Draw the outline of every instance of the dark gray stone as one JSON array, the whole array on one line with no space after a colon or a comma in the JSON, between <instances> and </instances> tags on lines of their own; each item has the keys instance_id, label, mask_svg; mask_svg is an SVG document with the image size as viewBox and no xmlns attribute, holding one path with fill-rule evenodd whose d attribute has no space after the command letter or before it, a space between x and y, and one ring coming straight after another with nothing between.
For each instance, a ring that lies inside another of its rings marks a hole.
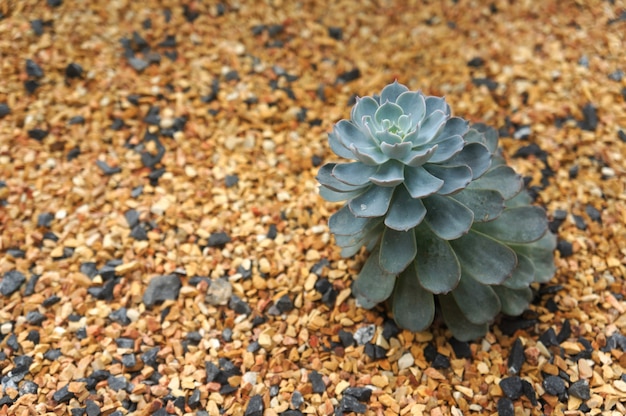
<instances>
[{"instance_id":1,"label":"dark gray stone","mask_svg":"<svg viewBox=\"0 0 626 416\"><path fill-rule=\"evenodd\" d=\"M588 380L580 380L575 382L569 387L568 392L569 395L584 400L590 399L590 388Z\"/></svg>"},{"instance_id":2,"label":"dark gray stone","mask_svg":"<svg viewBox=\"0 0 626 416\"><path fill-rule=\"evenodd\" d=\"M256 395L251 397L244 413L244 416L263 416L264 406L263 399L261 395Z\"/></svg>"},{"instance_id":3,"label":"dark gray stone","mask_svg":"<svg viewBox=\"0 0 626 416\"><path fill-rule=\"evenodd\" d=\"M159 302L166 300L176 300L179 294L181 286L180 278L174 274L167 275L155 276L150 281L143 296L143 301L146 306L150 307Z\"/></svg>"},{"instance_id":4,"label":"dark gray stone","mask_svg":"<svg viewBox=\"0 0 626 416\"><path fill-rule=\"evenodd\" d=\"M22 284L26 281L24 274L17 270L10 270L4 274L1 282L0 283L0 293L4 296L9 296L18 290Z\"/></svg>"}]
</instances>

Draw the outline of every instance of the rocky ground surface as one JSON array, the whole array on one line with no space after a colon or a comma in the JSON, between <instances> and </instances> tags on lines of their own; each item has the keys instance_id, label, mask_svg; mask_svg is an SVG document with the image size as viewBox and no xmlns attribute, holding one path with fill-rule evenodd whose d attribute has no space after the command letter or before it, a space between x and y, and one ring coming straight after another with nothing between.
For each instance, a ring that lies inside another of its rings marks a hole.
<instances>
[{"instance_id":1,"label":"rocky ground surface","mask_svg":"<svg viewBox=\"0 0 626 416\"><path fill-rule=\"evenodd\" d=\"M0 10L0 414L21 415L342 415L459 415L624 414L626 397L626 230L625 156L626 148L626 7L623 1L332 1L138 1L2 0ZM356 306L349 287L367 253L342 260L327 227L328 217L340 207L319 198L315 178L319 165L334 158L325 136L336 121L348 117L355 96L372 95L393 79L431 95L444 95L456 115L499 128L503 153L550 216L552 230L558 234L557 275L549 284L536 287L536 299L522 317L499 319L485 338L471 343L455 341L441 322L417 335L398 329L382 307L368 312Z\"/></svg>"}]
</instances>

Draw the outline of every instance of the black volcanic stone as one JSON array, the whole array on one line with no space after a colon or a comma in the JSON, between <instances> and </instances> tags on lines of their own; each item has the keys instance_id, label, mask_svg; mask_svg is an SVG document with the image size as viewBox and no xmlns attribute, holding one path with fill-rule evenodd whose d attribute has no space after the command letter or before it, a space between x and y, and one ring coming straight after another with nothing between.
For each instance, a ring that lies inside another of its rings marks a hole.
<instances>
[{"instance_id":1,"label":"black volcanic stone","mask_svg":"<svg viewBox=\"0 0 626 416\"><path fill-rule=\"evenodd\" d=\"M468 342L464 341L460 341L455 338L451 338L449 342L457 358L471 358L472 354L470 346Z\"/></svg>"},{"instance_id":2,"label":"black volcanic stone","mask_svg":"<svg viewBox=\"0 0 626 416\"><path fill-rule=\"evenodd\" d=\"M236 295L232 295L229 301L228 307L232 310L239 314L249 315L251 313L251 309L247 302L246 302L237 296Z\"/></svg>"},{"instance_id":3,"label":"black volcanic stone","mask_svg":"<svg viewBox=\"0 0 626 416\"><path fill-rule=\"evenodd\" d=\"M361 74L360 70L357 67L353 69L342 73L337 77L336 82L338 84L345 84L360 78Z\"/></svg>"},{"instance_id":4,"label":"black volcanic stone","mask_svg":"<svg viewBox=\"0 0 626 416\"><path fill-rule=\"evenodd\" d=\"M26 319L29 324L38 326L42 324L45 320L46 316L36 310L31 311L26 314Z\"/></svg>"},{"instance_id":5,"label":"black volcanic stone","mask_svg":"<svg viewBox=\"0 0 626 416\"><path fill-rule=\"evenodd\" d=\"M54 220L54 214L47 212L45 212L38 215L37 224L38 227L46 227L46 228L50 227L52 220Z\"/></svg>"},{"instance_id":6,"label":"black volcanic stone","mask_svg":"<svg viewBox=\"0 0 626 416\"><path fill-rule=\"evenodd\" d=\"M212 233L209 237L207 242L207 246L210 247L217 247L221 248L225 246L225 244L229 243L231 240L230 236L224 232L219 232L215 233Z\"/></svg>"},{"instance_id":7,"label":"black volcanic stone","mask_svg":"<svg viewBox=\"0 0 626 416\"><path fill-rule=\"evenodd\" d=\"M9 107L6 103L0 103L0 118L1 118L9 114L10 114L11 111Z\"/></svg>"},{"instance_id":8,"label":"black volcanic stone","mask_svg":"<svg viewBox=\"0 0 626 416\"><path fill-rule=\"evenodd\" d=\"M323 393L326 389L326 387L321 375L318 372L314 370L309 373L308 378L311 383L313 392L319 394Z\"/></svg>"},{"instance_id":9,"label":"black volcanic stone","mask_svg":"<svg viewBox=\"0 0 626 416\"><path fill-rule=\"evenodd\" d=\"M123 375L117 376L112 376L112 375L107 378L107 383L110 388L117 392L117 391L124 390L128 387L128 382L124 376Z\"/></svg>"},{"instance_id":10,"label":"black volcanic stone","mask_svg":"<svg viewBox=\"0 0 626 416\"><path fill-rule=\"evenodd\" d=\"M588 204L585 208L585 211L591 220L596 222L598 223L602 223L601 216L601 212L593 206Z\"/></svg>"},{"instance_id":11,"label":"black volcanic stone","mask_svg":"<svg viewBox=\"0 0 626 416\"><path fill-rule=\"evenodd\" d=\"M243 416L263 416L264 406L263 399L261 395L255 395L250 398Z\"/></svg>"},{"instance_id":12,"label":"black volcanic stone","mask_svg":"<svg viewBox=\"0 0 626 416\"><path fill-rule=\"evenodd\" d=\"M543 382L543 386L546 392L554 396L559 396L566 392L566 388L565 383L561 378L553 375L550 375L545 378Z\"/></svg>"},{"instance_id":13,"label":"black volcanic stone","mask_svg":"<svg viewBox=\"0 0 626 416\"><path fill-rule=\"evenodd\" d=\"M524 349L521 341L518 337L512 347L508 360L508 372L513 375L519 373L525 360Z\"/></svg>"},{"instance_id":14,"label":"black volcanic stone","mask_svg":"<svg viewBox=\"0 0 626 416\"><path fill-rule=\"evenodd\" d=\"M567 318L563 323L561 329L557 335L557 341L559 344L565 341L570 337L572 332L571 330L571 326L570 322Z\"/></svg>"},{"instance_id":15,"label":"black volcanic stone","mask_svg":"<svg viewBox=\"0 0 626 416\"><path fill-rule=\"evenodd\" d=\"M97 403L92 400L86 400L85 403L85 411L87 416L98 416L102 413L100 407Z\"/></svg>"},{"instance_id":16,"label":"black volcanic stone","mask_svg":"<svg viewBox=\"0 0 626 416\"><path fill-rule=\"evenodd\" d=\"M34 80L30 79L32 80L28 80L24 81L24 86L28 94L33 94L37 89L40 85L38 81Z\"/></svg>"},{"instance_id":17,"label":"black volcanic stone","mask_svg":"<svg viewBox=\"0 0 626 416\"><path fill-rule=\"evenodd\" d=\"M42 69L37 63L30 59L26 59L26 71L27 75L31 77L40 78L44 76L43 70Z\"/></svg>"},{"instance_id":18,"label":"black volcanic stone","mask_svg":"<svg viewBox=\"0 0 626 416\"><path fill-rule=\"evenodd\" d=\"M540 336L539 341L541 341L543 345L547 347L554 346L558 346L559 344L554 328L550 328L547 330Z\"/></svg>"},{"instance_id":19,"label":"black volcanic stone","mask_svg":"<svg viewBox=\"0 0 626 416\"><path fill-rule=\"evenodd\" d=\"M596 131L599 121L597 113L597 109L592 103L588 103L582 108L583 120L578 122L578 126L583 130L590 131Z\"/></svg>"},{"instance_id":20,"label":"black volcanic stone","mask_svg":"<svg viewBox=\"0 0 626 416\"><path fill-rule=\"evenodd\" d=\"M97 159L99 160L96 160L96 164L105 175L109 176L121 172L121 168L118 166L112 167L108 165L105 161L101 160Z\"/></svg>"},{"instance_id":21,"label":"black volcanic stone","mask_svg":"<svg viewBox=\"0 0 626 416\"><path fill-rule=\"evenodd\" d=\"M74 393L70 392L68 389L68 385L65 385L65 386L55 392L52 397L56 402L63 403L68 403L71 399L75 397Z\"/></svg>"},{"instance_id":22,"label":"black volcanic stone","mask_svg":"<svg viewBox=\"0 0 626 416\"><path fill-rule=\"evenodd\" d=\"M42 141L48 134L48 131L43 129L35 128L36 129L31 129L27 132L29 137L33 139L38 141Z\"/></svg>"},{"instance_id":23,"label":"black volcanic stone","mask_svg":"<svg viewBox=\"0 0 626 416\"><path fill-rule=\"evenodd\" d=\"M474 57L474 58L467 62L467 66L476 68L480 67L484 65L485 61L483 58L479 57Z\"/></svg>"},{"instance_id":24,"label":"black volcanic stone","mask_svg":"<svg viewBox=\"0 0 626 416\"><path fill-rule=\"evenodd\" d=\"M354 397L350 395L343 395L342 399L340 400L339 407L337 410L336 415L342 415L346 412L364 413L367 409L366 405L360 402Z\"/></svg>"},{"instance_id":25,"label":"black volcanic stone","mask_svg":"<svg viewBox=\"0 0 626 416\"><path fill-rule=\"evenodd\" d=\"M523 387L521 378L518 376L513 376L506 378L502 379L499 384L505 396L512 400L517 400L523 393Z\"/></svg>"},{"instance_id":26,"label":"black volcanic stone","mask_svg":"<svg viewBox=\"0 0 626 416\"><path fill-rule=\"evenodd\" d=\"M345 347L354 346L355 342L353 334L343 329L340 329L338 335L342 345Z\"/></svg>"},{"instance_id":27,"label":"black volcanic stone","mask_svg":"<svg viewBox=\"0 0 626 416\"><path fill-rule=\"evenodd\" d=\"M372 389L365 387L348 387L343 391L342 395L349 395L353 397L362 402L366 402L370 400L372 393Z\"/></svg>"},{"instance_id":28,"label":"black volcanic stone","mask_svg":"<svg viewBox=\"0 0 626 416\"><path fill-rule=\"evenodd\" d=\"M0 293L4 296L9 296L18 290L22 284L26 281L26 279L23 273L17 270L11 270L3 274L2 282L0 282Z\"/></svg>"},{"instance_id":29,"label":"black volcanic stone","mask_svg":"<svg viewBox=\"0 0 626 416\"><path fill-rule=\"evenodd\" d=\"M586 400L590 399L590 388L588 380L580 380L575 382L569 387L568 392L569 395L586 401Z\"/></svg>"},{"instance_id":30,"label":"black volcanic stone","mask_svg":"<svg viewBox=\"0 0 626 416\"><path fill-rule=\"evenodd\" d=\"M25 380L21 385L19 388L19 395L22 396L28 394L37 394L39 386L34 382L29 380Z\"/></svg>"},{"instance_id":31,"label":"black volcanic stone","mask_svg":"<svg viewBox=\"0 0 626 416\"><path fill-rule=\"evenodd\" d=\"M279 298L276 304L277 309L282 313L286 313L292 310L293 310L294 306L293 302L289 297L288 295L284 295L280 298Z\"/></svg>"},{"instance_id":32,"label":"black volcanic stone","mask_svg":"<svg viewBox=\"0 0 626 416\"><path fill-rule=\"evenodd\" d=\"M167 275L164 275L153 277L148 284L143 296L143 301L146 306L150 307L161 301L177 299L181 288L181 282L179 277L175 274L171 274Z\"/></svg>"},{"instance_id":33,"label":"black volcanic stone","mask_svg":"<svg viewBox=\"0 0 626 416\"><path fill-rule=\"evenodd\" d=\"M509 398L503 397L498 400L497 407L498 416L513 416L515 415L515 411L513 402Z\"/></svg>"},{"instance_id":34,"label":"black volcanic stone","mask_svg":"<svg viewBox=\"0 0 626 416\"><path fill-rule=\"evenodd\" d=\"M34 19L30 21L31 28L35 34L35 35L40 36L43 34L44 28L44 24L42 20L40 19Z\"/></svg>"},{"instance_id":35,"label":"black volcanic stone","mask_svg":"<svg viewBox=\"0 0 626 416\"><path fill-rule=\"evenodd\" d=\"M68 64L65 70L65 74L67 78L81 78L83 73L83 69L82 66L76 63L72 63Z\"/></svg>"},{"instance_id":36,"label":"black volcanic stone","mask_svg":"<svg viewBox=\"0 0 626 416\"><path fill-rule=\"evenodd\" d=\"M42 302L42 306L47 307L49 307L61 301L61 299L59 296L55 295L51 295L51 296L47 298Z\"/></svg>"}]
</instances>

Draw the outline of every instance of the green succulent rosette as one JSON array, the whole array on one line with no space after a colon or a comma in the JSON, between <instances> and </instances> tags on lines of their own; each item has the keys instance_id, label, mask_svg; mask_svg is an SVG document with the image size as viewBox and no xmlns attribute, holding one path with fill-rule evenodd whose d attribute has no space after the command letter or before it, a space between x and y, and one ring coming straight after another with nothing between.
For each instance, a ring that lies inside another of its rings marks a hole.
<instances>
[{"instance_id":1,"label":"green succulent rosette","mask_svg":"<svg viewBox=\"0 0 626 416\"><path fill-rule=\"evenodd\" d=\"M472 126L461 118L451 116L450 109L443 98L426 96L395 82L386 86L379 95L358 98L352 110L351 119L339 121L329 135L330 148L339 156L353 161L349 163L328 163L320 168L317 178L320 183L320 195L328 201L347 201L345 205L330 217L329 226L344 257L354 256L364 245L371 252L352 286L352 293L363 308L370 308L387 301L399 326L414 331L422 331L433 323L437 303L444 321L457 339L468 340L484 335L489 325L500 312L510 315L521 315L532 298L530 283L549 281L555 272L553 256L557 238L548 231L544 209L532 205L521 179L497 154L498 135L493 129L481 124Z\"/></svg>"}]
</instances>

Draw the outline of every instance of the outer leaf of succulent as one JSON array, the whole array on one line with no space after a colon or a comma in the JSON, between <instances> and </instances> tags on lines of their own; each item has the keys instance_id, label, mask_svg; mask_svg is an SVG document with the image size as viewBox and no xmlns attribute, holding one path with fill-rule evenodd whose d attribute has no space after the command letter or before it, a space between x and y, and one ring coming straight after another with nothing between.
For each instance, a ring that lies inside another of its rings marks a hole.
<instances>
[{"instance_id":1,"label":"outer leaf of succulent","mask_svg":"<svg viewBox=\"0 0 626 416\"><path fill-rule=\"evenodd\" d=\"M388 301L398 325L413 331L423 331L433 322L437 302L444 320L456 338L466 340L481 336L498 313L518 315L527 307L532 295L529 285L534 282L546 282L554 273L553 253L556 243L555 236L548 232L546 216L542 209L531 205L530 197L523 191L521 178L496 155L498 140L496 131L482 124L471 126L465 120L451 116L449 107L442 98L428 97L395 82L383 88L380 95L357 99L349 120L340 120L329 135L330 148L339 156L353 161L349 163L328 163L319 169L320 195L331 202L346 201L345 205L330 217L329 226L345 258L354 255L365 245L371 253L351 288L360 305L370 308L383 301Z\"/></svg>"}]
</instances>

